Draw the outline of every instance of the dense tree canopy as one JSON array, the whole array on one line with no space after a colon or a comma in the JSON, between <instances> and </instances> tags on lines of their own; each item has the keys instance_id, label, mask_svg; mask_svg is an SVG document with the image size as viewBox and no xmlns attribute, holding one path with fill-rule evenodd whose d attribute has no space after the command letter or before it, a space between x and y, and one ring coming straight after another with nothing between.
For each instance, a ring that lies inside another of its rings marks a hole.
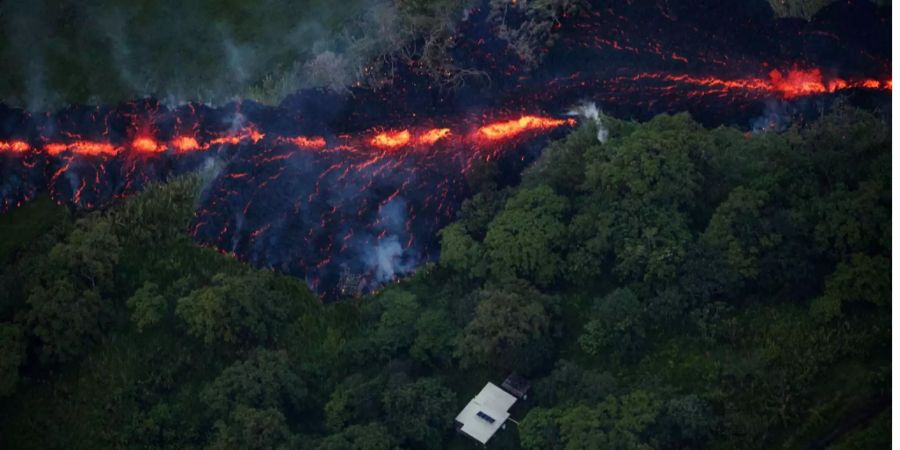
<instances>
[{"instance_id":1,"label":"dense tree canopy","mask_svg":"<svg viewBox=\"0 0 900 450\"><path fill-rule=\"evenodd\" d=\"M0 281L0 441L2 448L286 448L319 449L471 448L472 443L453 431L453 416L488 380L498 384L513 370L533 381L529 398L512 409L513 419L489 444L500 449L769 448L884 448L889 444L890 414L890 131L881 117L840 105L817 120L779 132L747 134L733 128L705 129L684 113L636 123L603 116L549 145L516 186L505 186L490 163L478 168L469 179L473 195L441 234L441 260L422 266L414 276L364 297L323 304L299 280L251 267L213 250L193 245L186 232L202 179L182 177L96 212L24 213L21 217L53 217L56 222L28 242L2 244L9 254ZM58 208L40 200L22 208ZM597 141L598 125L608 133L604 142Z\"/></svg>"}]
</instances>

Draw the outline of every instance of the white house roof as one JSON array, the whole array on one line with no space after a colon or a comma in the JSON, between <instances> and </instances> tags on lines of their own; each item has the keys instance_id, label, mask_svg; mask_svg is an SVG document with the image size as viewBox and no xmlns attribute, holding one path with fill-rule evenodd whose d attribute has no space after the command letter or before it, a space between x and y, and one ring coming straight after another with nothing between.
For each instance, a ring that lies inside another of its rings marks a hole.
<instances>
[{"instance_id":1,"label":"white house roof","mask_svg":"<svg viewBox=\"0 0 900 450\"><path fill-rule=\"evenodd\" d=\"M491 438L509 417L508 409L516 402L516 398L492 383L488 382L485 386L466 406L456 417L456 421L462 424L461 430L484 445Z\"/></svg>"}]
</instances>

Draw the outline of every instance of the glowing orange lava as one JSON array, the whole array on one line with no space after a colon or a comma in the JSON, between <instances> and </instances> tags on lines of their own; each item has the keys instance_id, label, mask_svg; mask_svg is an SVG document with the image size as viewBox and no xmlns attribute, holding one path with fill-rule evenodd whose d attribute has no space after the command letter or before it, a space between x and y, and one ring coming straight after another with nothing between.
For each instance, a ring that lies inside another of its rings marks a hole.
<instances>
[{"instance_id":1,"label":"glowing orange lava","mask_svg":"<svg viewBox=\"0 0 900 450\"><path fill-rule=\"evenodd\" d=\"M653 73L642 73L630 78L635 81L647 79L663 80L674 83L685 84L692 84L706 89L696 94L703 95L723 95L735 90L753 91L765 94L777 94L788 100L800 97L819 94L832 93L847 89L874 89L892 90L892 81L888 79L883 81L875 79L849 80L838 78L826 79L819 69L792 69L785 72L776 69L769 72L768 78L723 79L711 76L707 77L699 77L681 74Z\"/></svg>"},{"instance_id":2,"label":"glowing orange lava","mask_svg":"<svg viewBox=\"0 0 900 450\"><path fill-rule=\"evenodd\" d=\"M74 154L90 156L113 155L117 154L119 150L118 148L109 143L83 140L79 140L68 144L56 143L47 144L44 148L47 153L51 155L56 155L68 151Z\"/></svg>"},{"instance_id":3,"label":"glowing orange lava","mask_svg":"<svg viewBox=\"0 0 900 450\"><path fill-rule=\"evenodd\" d=\"M820 70L816 69L806 70L794 69L783 75L779 70L772 70L769 75L772 88L782 94L784 98L789 99L809 95L824 93L832 93L840 90L853 88L872 89L881 89L892 90L892 80L881 81L874 79L867 79L852 81L837 78L830 80L824 80Z\"/></svg>"},{"instance_id":4,"label":"glowing orange lava","mask_svg":"<svg viewBox=\"0 0 900 450\"><path fill-rule=\"evenodd\" d=\"M524 116L519 119L493 123L480 127L477 132L479 136L489 140L498 140L512 137L528 131L554 128L565 124L574 125L574 119L557 119L534 116Z\"/></svg>"},{"instance_id":5,"label":"glowing orange lava","mask_svg":"<svg viewBox=\"0 0 900 450\"><path fill-rule=\"evenodd\" d=\"M418 137L418 143L427 145L431 145L435 143L440 140L450 136L451 132L450 128L434 128L428 130Z\"/></svg>"},{"instance_id":6,"label":"glowing orange lava","mask_svg":"<svg viewBox=\"0 0 900 450\"><path fill-rule=\"evenodd\" d=\"M251 127L250 129L245 128L238 133L233 135L212 139L209 143L209 145L229 144L236 145L245 140L249 140L256 143L263 139L266 135Z\"/></svg>"},{"instance_id":7,"label":"glowing orange lava","mask_svg":"<svg viewBox=\"0 0 900 450\"><path fill-rule=\"evenodd\" d=\"M391 149L401 147L408 144L411 139L411 133L407 130L403 130L399 131L394 131L382 132L374 136L370 141L373 146Z\"/></svg>"},{"instance_id":8,"label":"glowing orange lava","mask_svg":"<svg viewBox=\"0 0 900 450\"><path fill-rule=\"evenodd\" d=\"M180 136L172 139L171 145L179 152L186 152L198 150L201 148L198 142L194 137L188 136Z\"/></svg>"},{"instance_id":9,"label":"glowing orange lava","mask_svg":"<svg viewBox=\"0 0 900 450\"><path fill-rule=\"evenodd\" d=\"M288 141L297 146L303 148L324 148L326 145L326 140L322 137L316 137L296 136L298 137L288 138Z\"/></svg>"},{"instance_id":10,"label":"glowing orange lava","mask_svg":"<svg viewBox=\"0 0 900 450\"><path fill-rule=\"evenodd\" d=\"M18 153L22 153L28 151L31 147L27 142L19 140L12 141L0 141L0 151L6 151Z\"/></svg>"},{"instance_id":11,"label":"glowing orange lava","mask_svg":"<svg viewBox=\"0 0 900 450\"><path fill-rule=\"evenodd\" d=\"M779 70L775 69L769 73L770 82L774 90L781 92L784 97L788 99L802 96L829 92L823 81L820 69L804 70L790 70L785 77Z\"/></svg>"},{"instance_id":12,"label":"glowing orange lava","mask_svg":"<svg viewBox=\"0 0 900 450\"><path fill-rule=\"evenodd\" d=\"M149 153L155 153L160 152L165 150L165 147L158 144L153 138L147 137L138 137L132 141L132 147L136 150L140 152Z\"/></svg>"},{"instance_id":13,"label":"glowing orange lava","mask_svg":"<svg viewBox=\"0 0 900 450\"><path fill-rule=\"evenodd\" d=\"M248 134L249 139L254 143L256 143L263 139L266 135L262 133L255 129L251 129Z\"/></svg>"},{"instance_id":14,"label":"glowing orange lava","mask_svg":"<svg viewBox=\"0 0 900 450\"><path fill-rule=\"evenodd\" d=\"M880 82L876 80L864 80L862 83L862 87L870 89L876 89L880 87Z\"/></svg>"}]
</instances>

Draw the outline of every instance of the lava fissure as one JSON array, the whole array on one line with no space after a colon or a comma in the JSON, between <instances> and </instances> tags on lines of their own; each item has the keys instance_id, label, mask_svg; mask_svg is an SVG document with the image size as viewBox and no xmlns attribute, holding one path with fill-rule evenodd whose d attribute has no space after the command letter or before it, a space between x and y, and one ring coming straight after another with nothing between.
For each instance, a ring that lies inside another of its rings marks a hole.
<instances>
[{"instance_id":1,"label":"lava fissure","mask_svg":"<svg viewBox=\"0 0 900 450\"><path fill-rule=\"evenodd\" d=\"M551 34L556 45L530 49L498 37L486 3L469 11L452 43L453 66L482 75L449 92L421 71L423 65L398 59L392 76L379 88L352 88L349 95L308 89L288 97L277 107L246 101L215 107L190 103L172 110L151 99L111 107L72 106L54 114L32 114L0 105L0 211L16 207L45 191L58 202L86 208L99 207L154 182L193 171L215 160L223 170L205 189L189 232L200 242L259 265L305 277L313 288L324 295L335 294L341 272L358 273L368 289L437 256L437 231L452 219L470 190L465 177L480 160L500 165L503 184L516 183L521 169L536 157L543 142L577 125L574 119L557 117L581 101L597 102L609 114L641 120L663 112L688 111L704 125L736 124L746 129L763 129L793 120L790 116L839 97L880 107L891 97L889 24L862 2L839 2L811 21L778 21L748 3L724 9L697 7L696 2L668 1L664 8L653 2L616 1L583 3L588 6L556 18Z\"/></svg>"}]
</instances>

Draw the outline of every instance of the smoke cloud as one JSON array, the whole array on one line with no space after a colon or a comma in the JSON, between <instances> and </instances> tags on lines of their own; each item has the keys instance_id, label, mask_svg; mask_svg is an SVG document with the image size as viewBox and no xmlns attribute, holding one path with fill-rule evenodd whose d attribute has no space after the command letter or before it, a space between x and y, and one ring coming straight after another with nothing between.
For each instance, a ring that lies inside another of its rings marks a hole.
<instances>
[{"instance_id":1,"label":"smoke cloud","mask_svg":"<svg viewBox=\"0 0 900 450\"><path fill-rule=\"evenodd\" d=\"M595 102L582 102L567 112L567 116L577 116L593 122L597 128L597 132L596 136L599 143L606 143L608 139L609 131L604 125L602 119L602 112Z\"/></svg>"}]
</instances>

